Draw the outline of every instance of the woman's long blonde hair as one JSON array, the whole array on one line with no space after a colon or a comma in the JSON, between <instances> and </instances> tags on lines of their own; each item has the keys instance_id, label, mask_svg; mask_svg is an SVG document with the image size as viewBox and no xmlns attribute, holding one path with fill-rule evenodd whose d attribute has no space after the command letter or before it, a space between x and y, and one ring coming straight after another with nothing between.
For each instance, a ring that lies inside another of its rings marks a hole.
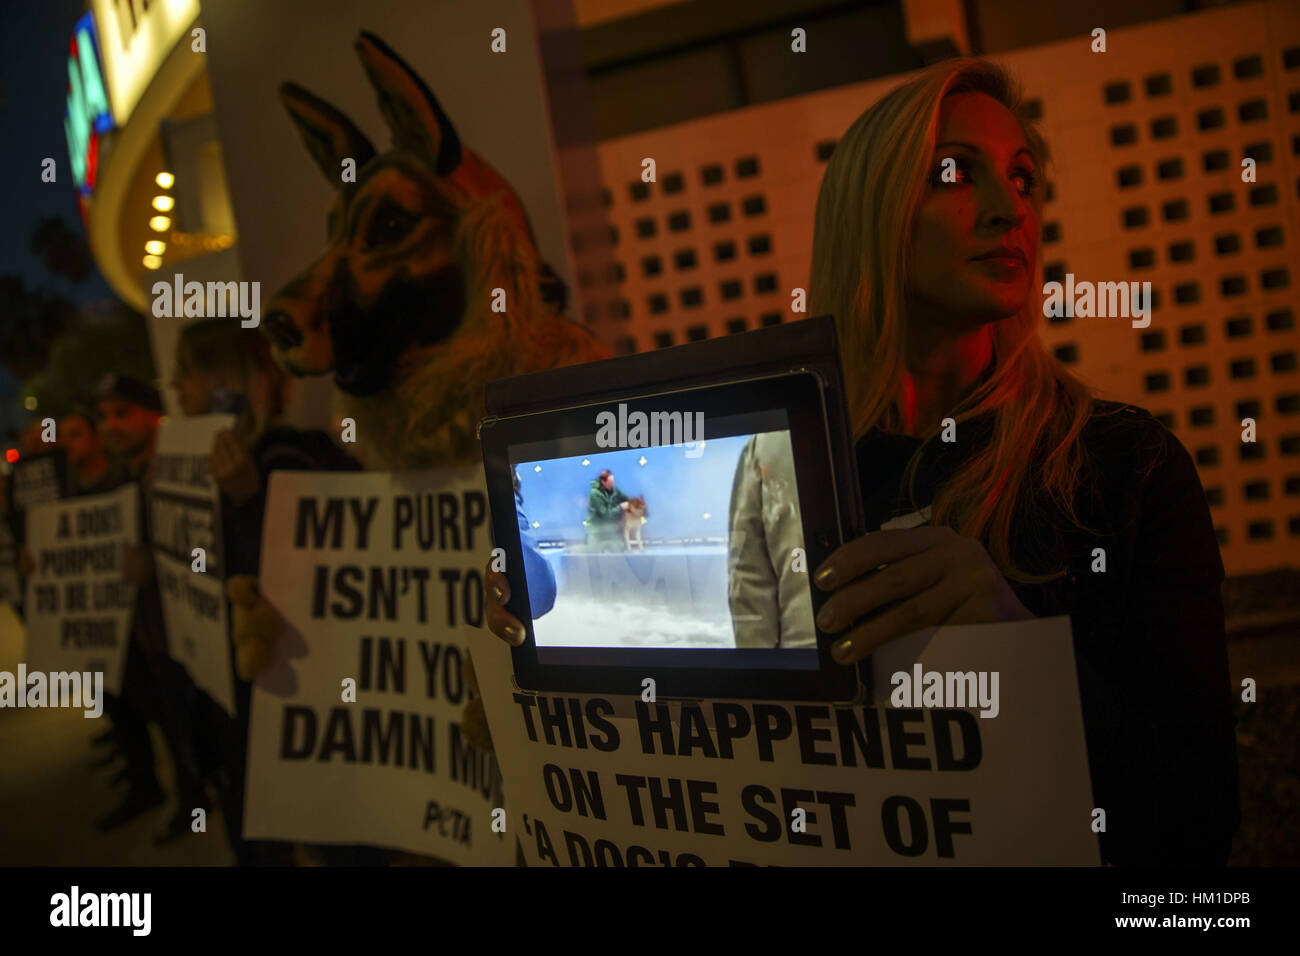
<instances>
[{"instance_id":1,"label":"woman's long blonde hair","mask_svg":"<svg viewBox=\"0 0 1300 956\"><path fill-rule=\"evenodd\" d=\"M914 215L928 186L942 97L957 92L984 92L1006 106L1018 119L1041 171L1048 158L1047 144L1027 114L1018 84L997 64L977 59L954 59L937 64L888 94L861 115L836 145L820 188L815 224L810 295L812 314L834 314L847 384L850 419L856 440L873 427L895 432L903 427L899 399L905 371L907 296ZM1031 293L1023 309L993 326L993 365L990 376L951 412L957 424L991 412L992 428L988 444L967 456L961 467L942 482L932 503L932 521L981 540L1004 575L1021 582L1050 579L1063 572L1059 566L1042 575L1016 567L1010 542L1014 522L1030 517L1023 512L1030 489L1044 493L1073 522L1079 525L1075 505L1084 453L1079 437L1092 409L1090 391L1049 354L1038 337L1039 300ZM912 495L920 456L939 429L920 436L925 443L909 464L905 482Z\"/></svg>"}]
</instances>

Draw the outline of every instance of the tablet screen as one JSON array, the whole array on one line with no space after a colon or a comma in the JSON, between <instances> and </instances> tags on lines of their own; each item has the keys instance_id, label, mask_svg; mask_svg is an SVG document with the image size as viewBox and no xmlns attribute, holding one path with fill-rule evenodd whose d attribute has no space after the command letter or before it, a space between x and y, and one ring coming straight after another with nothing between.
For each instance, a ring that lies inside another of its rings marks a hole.
<instances>
[{"instance_id":1,"label":"tablet screen","mask_svg":"<svg viewBox=\"0 0 1300 956\"><path fill-rule=\"evenodd\" d=\"M827 595L813 590L810 576L842 539L841 508L832 464L821 381L815 373L801 371L528 413L485 423L482 433L495 541L502 547L511 593L508 608L527 628L526 640L513 651L520 688L638 694L644 677L662 678L665 696L847 700L854 695L858 676L829 657L832 636L817 630L814 616Z\"/></svg>"},{"instance_id":2,"label":"tablet screen","mask_svg":"<svg viewBox=\"0 0 1300 956\"><path fill-rule=\"evenodd\" d=\"M711 419L678 415L645 422L647 442L666 429L670 443L638 444L638 419L625 406L603 409L609 447L563 456L564 441L530 442L511 447L511 465L518 480L515 501L539 663L546 663L550 648L687 649L782 648L781 667L815 669L819 666L794 455L786 412L781 408ZM689 655L664 655L664 666L690 666Z\"/></svg>"}]
</instances>

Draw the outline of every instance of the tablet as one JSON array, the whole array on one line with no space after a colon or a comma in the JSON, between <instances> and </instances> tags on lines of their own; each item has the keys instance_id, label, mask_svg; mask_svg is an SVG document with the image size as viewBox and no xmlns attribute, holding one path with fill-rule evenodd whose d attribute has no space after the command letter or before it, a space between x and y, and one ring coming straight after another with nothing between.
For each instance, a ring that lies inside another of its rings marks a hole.
<instances>
[{"instance_id":1,"label":"tablet","mask_svg":"<svg viewBox=\"0 0 1300 956\"><path fill-rule=\"evenodd\" d=\"M819 631L814 618L829 595L811 584L812 572L861 524L856 475L843 467L843 411L837 359L831 375L816 363L783 369L780 349L764 353L776 363L736 360L730 375L715 363L722 355L715 340L702 355L679 354L671 382L653 374L663 363L617 359L581 367L604 375L550 379L551 400L515 415L490 415L480 426L494 536L512 592L507 607L527 628L527 640L513 651L517 684L523 691L641 695L652 686L656 699L739 698L849 702L863 699L866 670L839 665L829 655L834 636ZM582 384L602 379L608 384L598 401ZM766 336L773 348L787 337Z\"/></svg>"}]
</instances>

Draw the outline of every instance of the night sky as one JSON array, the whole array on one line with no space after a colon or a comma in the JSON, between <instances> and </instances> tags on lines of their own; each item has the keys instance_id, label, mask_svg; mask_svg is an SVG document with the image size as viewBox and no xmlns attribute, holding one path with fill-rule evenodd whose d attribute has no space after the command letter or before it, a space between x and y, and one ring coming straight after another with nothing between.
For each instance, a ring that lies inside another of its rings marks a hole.
<instances>
[{"instance_id":1,"label":"night sky","mask_svg":"<svg viewBox=\"0 0 1300 956\"><path fill-rule=\"evenodd\" d=\"M0 128L3 132L4 149L0 151L0 180L5 184L3 208L6 226L0 233L0 274L21 274L31 285L54 282L28 248L33 227L41 218L58 214L73 227L81 229L63 126L67 86L67 59L72 30L84 7L79 0L41 0L4 4L4 27L0 34ZM98 273L68 293L78 301L94 301L110 294ZM41 160L51 156L57 161L57 183L41 183Z\"/></svg>"},{"instance_id":2,"label":"night sky","mask_svg":"<svg viewBox=\"0 0 1300 956\"><path fill-rule=\"evenodd\" d=\"M34 225L43 218L58 214L74 229L82 229L72 180L63 125L66 101L68 49L73 27L83 10L80 0L40 0L4 4L4 28L0 32L0 125L4 146L0 151L0 182L4 182L3 203L5 226L0 232L0 274L20 274L30 286L58 285L67 296L83 303L104 299L112 294L97 272L75 287L48 274L40 260L28 251ZM19 382L4 365L5 344L0 341L0 435L18 423L25 414L18 402ZM52 156L57 162L57 183L41 182L41 161Z\"/></svg>"}]
</instances>

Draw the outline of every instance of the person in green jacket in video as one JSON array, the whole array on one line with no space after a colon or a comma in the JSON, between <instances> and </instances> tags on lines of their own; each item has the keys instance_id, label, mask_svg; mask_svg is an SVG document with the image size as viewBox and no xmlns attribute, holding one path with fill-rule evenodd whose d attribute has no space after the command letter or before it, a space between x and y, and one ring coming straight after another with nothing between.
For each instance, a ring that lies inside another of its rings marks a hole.
<instances>
[{"instance_id":1,"label":"person in green jacket in video","mask_svg":"<svg viewBox=\"0 0 1300 956\"><path fill-rule=\"evenodd\" d=\"M588 549L595 552L624 551L626 546L621 529L622 512L627 509L629 498L615 486L613 473L605 468L591 484L586 525Z\"/></svg>"}]
</instances>

